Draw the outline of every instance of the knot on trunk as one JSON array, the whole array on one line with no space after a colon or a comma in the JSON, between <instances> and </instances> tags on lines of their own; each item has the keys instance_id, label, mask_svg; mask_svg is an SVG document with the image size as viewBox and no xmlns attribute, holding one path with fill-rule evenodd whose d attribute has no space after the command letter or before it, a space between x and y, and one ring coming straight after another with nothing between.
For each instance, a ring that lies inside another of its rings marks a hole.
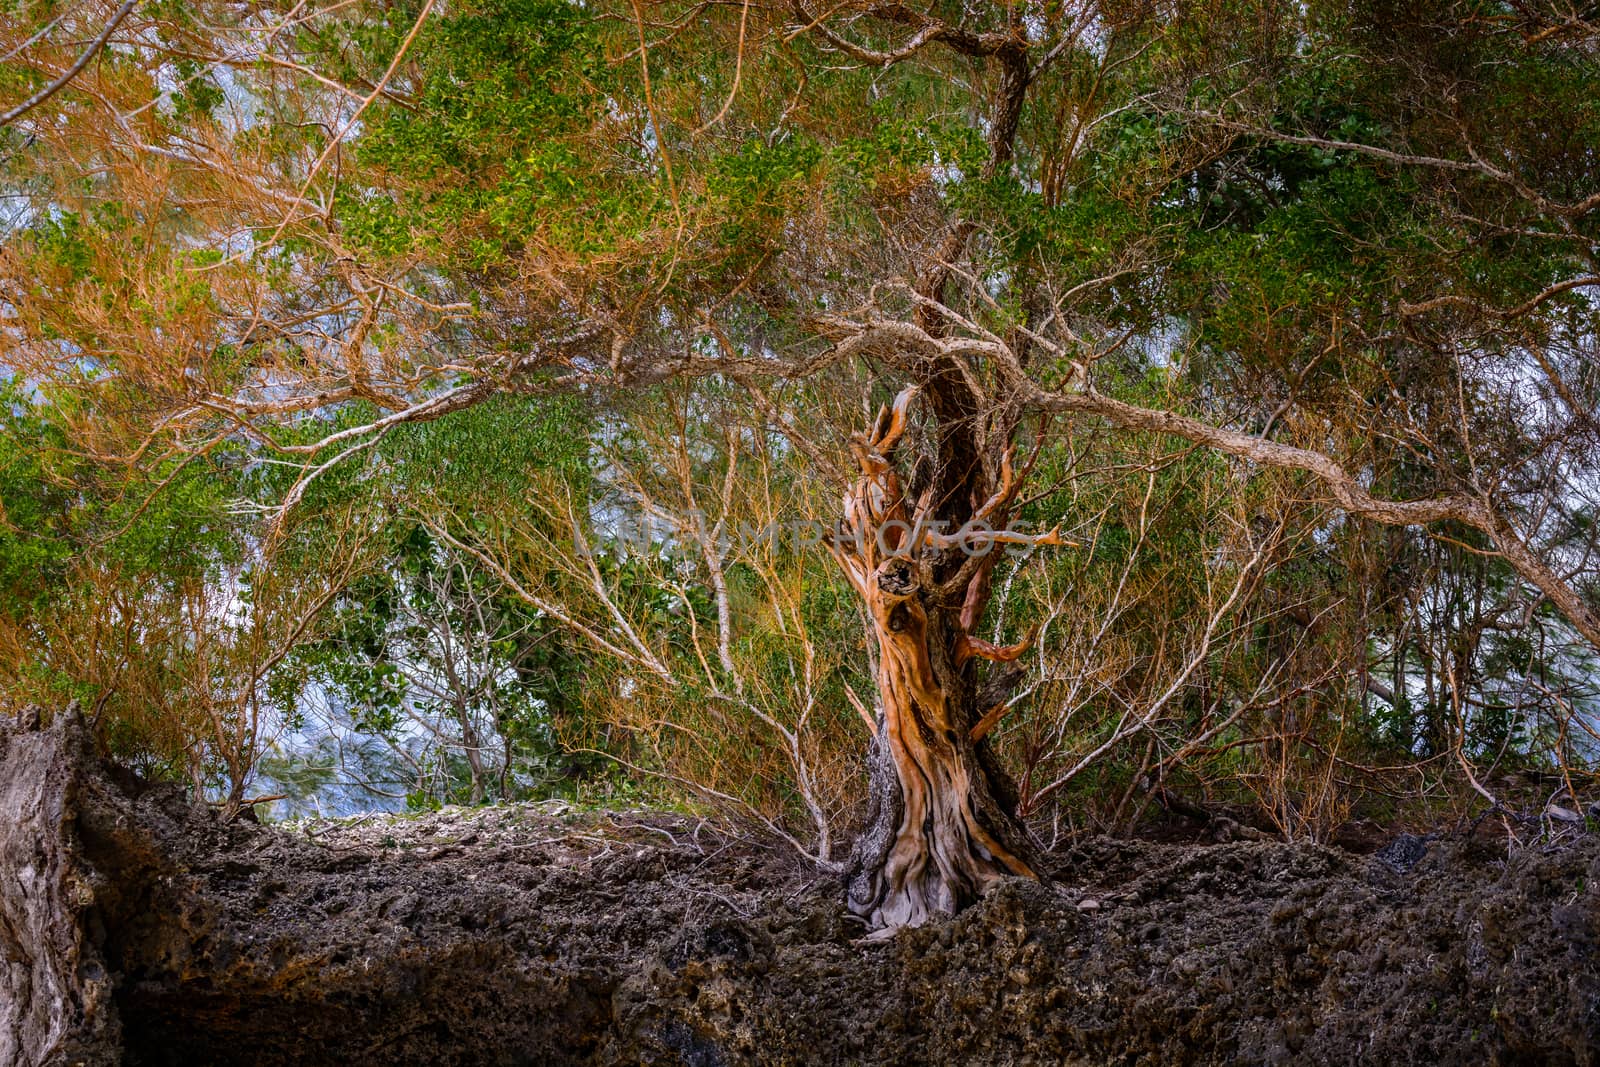
<instances>
[{"instance_id":1,"label":"knot on trunk","mask_svg":"<svg viewBox=\"0 0 1600 1067\"><path fill-rule=\"evenodd\" d=\"M919 588L914 569L908 559L894 558L879 566L875 579L880 595L878 599L883 625L890 633L902 634L926 618L915 600Z\"/></svg>"},{"instance_id":2,"label":"knot on trunk","mask_svg":"<svg viewBox=\"0 0 1600 1067\"><path fill-rule=\"evenodd\" d=\"M876 577L877 584L886 600L906 600L917 593L918 585L914 569L909 560L902 558L895 558L887 561L879 567Z\"/></svg>"}]
</instances>

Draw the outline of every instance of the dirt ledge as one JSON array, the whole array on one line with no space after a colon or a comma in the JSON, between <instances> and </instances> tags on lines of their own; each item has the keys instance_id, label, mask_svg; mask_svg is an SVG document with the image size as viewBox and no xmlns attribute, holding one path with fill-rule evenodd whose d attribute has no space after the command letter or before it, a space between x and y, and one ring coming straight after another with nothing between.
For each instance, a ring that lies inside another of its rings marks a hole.
<instances>
[{"instance_id":1,"label":"dirt ledge","mask_svg":"<svg viewBox=\"0 0 1600 1067\"><path fill-rule=\"evenodd\" d=\"M1504 852L1466 841L1408 842L1381 858L1316 847L1253 843L1182 847L1098 839L1052 857L1056 883L1009 882L955 920L866 944L843 913L838 886L809 876L782 853L724 837L692 820L645 814L576 815L533 805L288 830L223 823L169 789L145 787L95 761L81 724L65 715L47 730L0 726L0 1062L160 1065L483 1064L1180 1063L1593 1064L1600 1060L1600 837Z\"/></svg>"}]
</instances>

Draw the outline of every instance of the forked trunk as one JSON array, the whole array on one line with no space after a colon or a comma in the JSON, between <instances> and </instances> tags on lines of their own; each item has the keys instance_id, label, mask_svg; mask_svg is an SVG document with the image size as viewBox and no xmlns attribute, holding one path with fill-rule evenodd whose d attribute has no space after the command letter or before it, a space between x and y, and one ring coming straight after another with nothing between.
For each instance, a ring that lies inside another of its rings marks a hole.
<instances>
[{"instance_id":1,"label":"forked trunk","mask_svg":"<svg viewBox=\"0 0 1600 1067\"><path fill-rule=\"evenodd\" d=\"M991 566L982 556L1005 542L1060 544L1057 532L1031 538L998 532L1016 489L1008 452L996 492L972 511L976 524L950 535L932 525L926 504L910 514L890 459L903 430L912 392L908 389L853 446L862 476L844 502L844 522L830 547L868 609L879 652L877 728L871 751L871 788L866 825L854 848L849 874L848 907L875 931L922 923L934 915L956 913L1005 876L1035 877L1030 841L1014 815L1015 796L983 739L1005 704L978 695L975 658L1012 661L1027 647L997 648L970 636L985 599Z\"/></svg>"}]
</instances>

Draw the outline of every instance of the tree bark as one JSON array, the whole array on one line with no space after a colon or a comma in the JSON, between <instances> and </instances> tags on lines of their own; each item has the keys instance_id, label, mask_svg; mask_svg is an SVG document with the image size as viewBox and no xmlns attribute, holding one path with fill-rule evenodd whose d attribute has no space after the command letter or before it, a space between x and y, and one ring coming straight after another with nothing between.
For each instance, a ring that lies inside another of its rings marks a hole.
<instances>
[{"instance_id":1,"label":"tree bark","mask_svg":"<svg viewBox=\"0 0 1600 1067\"><path fill-rule=\"evenodd\" d=\"M847 906L876 930L919 925L933 917L959 912L1005 876L1034 877L1033 851L1014 816L1012 792L993 761L981 758L970 733L976 724L966 686L945 651L949 646L945 623L937 609L931 617L908 563L892 560L880 567L866 596L879 649L878 687L882 703L871 753L869 820L852 854Z\"/></svg>"},{"instance_id":2,"label":"tree bark","mask_svg":"<svg viewBox=\"0 0 1600 1067\"><path fill-rule=\"evenodd\" d=\"M852 852L847 891L848 908L875 931L922 924L933 916L955 914L1006 876L1036 877L1034 850L1015 814L1015 790L988 749L981 723L992 727L992 687L980 699L975 660L1012 661L1026 646L1000 649L971 637L991 574L988 555L1005 535L990 532L946 534L929 525L936 510L926 503L910 513L891 460L915 390L908 389L880 416L872 432L852 442L862 474L844 502L844 520L830 547L866 607L879 654L877 727L870 755L870 790L866 824ZM982 523L1000 527L1017 485L1007 454L998 491L964 510ZM975 459L956 471L941 462L926 499L951 498L940 481L970 484L981 465ZM1059 544L1055 533L1027 540Z\"/></svg>"},{"instance_id":3,"label":"tree bark","mask_svg":"<svg viewBox=\"0 0 1600 1067\"><path fill-rule=\"evenodd\" d=\"M74 710L59 716L52 730L40 733L38 709L29 709L13 722L0 714L0 1064L36 1065L53 1064L113 1065L120 1063L120 1022L112 997L112 981L92 932L105 886L80 860L80 768L92 754L92 742Z\"/></svg>"}]
</instances>

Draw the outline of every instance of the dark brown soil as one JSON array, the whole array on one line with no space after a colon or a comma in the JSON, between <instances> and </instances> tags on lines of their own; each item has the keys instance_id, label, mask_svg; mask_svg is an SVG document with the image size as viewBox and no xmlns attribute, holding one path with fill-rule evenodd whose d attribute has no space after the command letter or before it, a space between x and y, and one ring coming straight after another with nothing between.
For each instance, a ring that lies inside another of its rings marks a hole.
<instances>
[{"instance_id":1,"label":"dark brown soil","mask_svg":"<svg viewBox=\"0 0 1600 1067\"><path fill-rule=\"evenodd\" d=\"M1318 846L1247 842L1200 846L1095 839L1053 856L1054 883L1009 882L954 920L867 942L845 916L838 884L802 869L787 855L684 818L636 813L580 814L546 806L488 809L288 830L224 823L170 791L116 781L83 752L69 725L37 734L0 733L0 773L57 773L62 899L15 891L25 833L50 836L1 812L0 877L12 931L50 905L81 933L58 954L83 988L69 1043L15 1040L45 982L0 984L0 1051L10 1032L19 1061L150 1065L495 1064L1131 1063L1592 1064L1600 1061L1600 839L1571 830L1563 840L1530 840L1512 852L1481 841L1404 839L1370 857ZM44 967L39 952L10 944L12 975Z\"/></svg>"}]
</instances>

